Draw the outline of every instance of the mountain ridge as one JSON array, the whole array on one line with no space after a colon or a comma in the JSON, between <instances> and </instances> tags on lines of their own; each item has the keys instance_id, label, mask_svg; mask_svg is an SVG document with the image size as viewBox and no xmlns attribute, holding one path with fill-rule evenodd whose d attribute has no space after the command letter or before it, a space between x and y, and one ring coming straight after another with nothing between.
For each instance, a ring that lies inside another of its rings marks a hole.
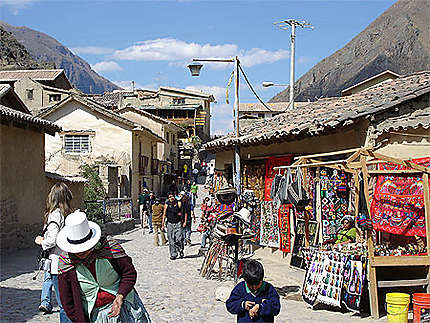
<instances>
[{"instance_id":1,"label":"mountain ridge","mask_svg":"<svg viewBox=\"0 0 430 323\"><path fill-rule=\"evenodd\" d=\"M342 90L380 73L387 70L403 75L430 69L430 2L421 0L410 1L400 0L394 4L371 23L343 47L319 62L295 82L295 101L313 101L321 97L340 96ZM270 99L269 102L280 102L289 100L289 87Z\"/></svg>"},{"instance_id":2,"label":"mountain ridge","mask_svg":"<svg viewBox=\"0 0 430 323\"><path fill-rule=\"evenodd\" d=\"M11 33L19 43L25 47L33 58L37 61L49 61L54 63L57 68L64 69L67 76L73 86L86 93L92 93L97 94L121 88L105 78L97 74L85 60L74 54L65 46L54 38L46 34L24 26L18 27L13 26L4 21L0 21L0 27Z\"/></svg>"}]
</instances>

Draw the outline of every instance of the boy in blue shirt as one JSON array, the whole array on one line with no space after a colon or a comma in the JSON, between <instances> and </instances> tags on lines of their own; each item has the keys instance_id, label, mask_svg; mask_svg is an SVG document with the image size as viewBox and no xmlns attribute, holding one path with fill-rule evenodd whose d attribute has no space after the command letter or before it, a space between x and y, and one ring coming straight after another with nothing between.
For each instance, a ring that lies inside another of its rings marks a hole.
<instances>
[{"instance_id":1,"label":"boy in blue shirt","mask_svg":"<svg viewBox=\"0 0 430 323\"><path fill-rule=\"evenodd\" d=\"M263 281L264 275L264 269L261 263L255 260L249 260L244 265L242 276L244 280L234 287L229 298L226 303L227 310L232 314L237 314L237 322L274 322L274 317L280 313L280 299L278 293L270 283Z\"/></svg>"}]
</instances>

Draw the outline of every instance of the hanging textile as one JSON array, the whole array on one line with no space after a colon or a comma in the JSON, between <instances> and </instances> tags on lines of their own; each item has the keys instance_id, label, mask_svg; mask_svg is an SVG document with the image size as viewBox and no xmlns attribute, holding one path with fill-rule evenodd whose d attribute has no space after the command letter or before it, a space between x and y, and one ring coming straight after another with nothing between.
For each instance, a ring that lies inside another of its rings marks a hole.
<instances>
[{"instance_id":1,"label":"hanging textile","mask_svg":"<svg viewBox=\"0 0 430 323\"><path fill-rule=\"evenodd\" d=\"M324 255L322 252L316 251L313 255L306 273L302 289L302 297L304 301L308 304L312 306L315 304L317 298L320 285L321 276L323 271L324 259Z\"/></svg>"},{"instance_id":2,"label":"hanging textile","mask_svg":"<svg viewBox=\"0 0 430 323\"><path fill-rule=\"evenodd\" d=\"M251 224L250 228L252 233L252 238L250 239L251 243L259 245L260 243L260 239L261 219L261 206L259 206L254 209L253 210L251 218Z\"/></svg>"},{"instance_id":3,"label":"hanging textile","mask_svg":"<svg viewBox=\"0 0 430 323\"><path fill-rule=\"evenodd\" d=\"M351 311L356 312L360 312L360 302L366 275L366 267L367 257L358 255L350 255L346 257L344 269L343 280L342 299L342 303Z\"/></svg>"},{"instance_id":4,"label":"hanging textile","mask_svg":"<svg viewBox=\"0 0 430 323\"><path fill-rule=\"evenodd\" d=\"M347 182L347 176L343 171L339 171L335 169L321 168L320 174L321 192L321 204L322 226L322 235L323 241L328 241L336 239L336 234L341 225L341 219L348 214L348 196L349 190Z\"/></svg>"},{"instance_id":5,"label":"hanging textile","mask_svg":"<svg viewBox=\"0 0 430 323\"><path fill-rule=\"evenodd\" d=\"M263 201L261 204L261 218L260 241L260 245L264 246L273 247L279 248L280 243L279 234L278 214L278 210L273 205L272 201Z\"/></svg>"},{"instance_id":6,"label":"hanging textile","mask_svg":"<svg viewBox=\"0 0 430 323\"><path fill-rule=\"evenodd\" d=\"M247 163L243 165L242 172L242 183L243 191L248 190L253 190L256 197L260 200L264 200L265 194L265 163L261 162L259 163Z\"/></svg>"},{"instance_id":7,"label":"hanging textile","mask_svg":"<svg viewBox=\"0 0 430 323\"><path fill-rule=\"evenodd\" d=\"M289 205L282 205L279 209L279 223L280 245L280 250L284 252L290 252L291 239L290 236L290 222L289 224L290 212L292 207Z\"/></svg>"},{"instance_id":8,"label":"hanging textile","mask_svg":"<svg viewBox=\"0 0 430 323\"><path fill-rule=\"evenodd\" d=\"M421 176L395 176L388 174L378 176L378 177L371 205L372 222L374 230L408 236L412 236L416 235L426 237L424 210L423 180ZM404 166L390 163L379 164L379 170L400 170L409 168ZM412 160L412 162L423 166L430 167L430 157Z\"/></svg>"},{"instance_id":9,"label":"hanging textile","mask_svg":"<svg viewBox=\"0 0 430 323\"><path fill-rule=\"evenodd\" d=\"M337 307L341 307L341 294L343 279L344 266L347 256L341 253L333 251L329 253L325 253L324 260L323 270L321 274L320 279L321 284L317 298L317 300L325 304Z\"/></svg>"},{"instance_id":10,"label":"hanging textile","mask_svg":"<svg viewBox=\"0 0 430 323\"><path fill-rule=\"evenodd\" d=\"M266 167L265 176L265 201L271 201L270 194L273 179L278 172L273 169L273 167L290 165L292 160L292 155L288 155L290 156L280 157L269 157L265 162L265 169Z\"/></svg>"},{"instance_id":11,"label":"hanging textile","mask_svg":"<svg viewBox=\"0 0 430 323\"><path fill-rule=\"evenodd\" d=\"M216 219L221 219L227 216L232 214L234 212L235 204L236 203L231 203L233 204L219 204L215 209L215 215Z\"/></svg>"}]
</instances>

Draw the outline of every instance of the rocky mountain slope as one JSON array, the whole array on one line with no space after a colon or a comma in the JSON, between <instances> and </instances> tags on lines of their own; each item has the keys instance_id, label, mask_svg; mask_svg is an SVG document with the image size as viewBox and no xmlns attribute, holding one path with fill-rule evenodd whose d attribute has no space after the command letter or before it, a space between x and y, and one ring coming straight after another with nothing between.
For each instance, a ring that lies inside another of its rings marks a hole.
<instances>
[{"instance_id":1,"label":"rocky mountain slope","mask_svg":"<svg viewBox=\"0 0 430 323\"><path fill-rule=\"evenodd\" d=\"M430 69L430 0L399 0L374 21L344 47L321 61L299 78L295 85L296 101L315 100L320 97L340 96L342 90L388 69L400 74L407 74ZM289 88L273 97L269 102L289 101Z\"/></svg>"},{"instance_id":2,"label":"rocky mountain slope","mask_svg":"<svg viewBox=\"0 0 430 323\"><path fill-rule=\"evenodd\" d=\"M17 41L13 35L0 27L0 70L27 69L44 69L42 68L51 69L56 67L53 63L42 62L38 62L33 59L25 47Z\"/></svg>"},{"instance_id":3,"label":"rocky mountain slope","mask_svg":"<svg viewBox=\"0 0 430 323\"><path fill-rule=\"evenodd\" d=\"M32 57L38 61L49 61L54 63L56 67L64 69L66 74L73 86L86 93L101 93L120 88L96 73L87 62L78 56L73 54L69 49L53 38L45 34L26 27L15 27L10 25L5 22L0 21L0 27L3 27L6 31L11 32L16 39L26 48Z\"/></svg>"}]
</instances>

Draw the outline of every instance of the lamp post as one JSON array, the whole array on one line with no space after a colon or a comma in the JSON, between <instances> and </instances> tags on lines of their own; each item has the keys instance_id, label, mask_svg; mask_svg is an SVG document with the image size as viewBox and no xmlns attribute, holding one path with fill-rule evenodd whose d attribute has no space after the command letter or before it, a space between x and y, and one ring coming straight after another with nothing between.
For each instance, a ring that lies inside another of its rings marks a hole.
<instances>
[{"instance_id":1,"label":"lamp post","mask_svg":"<svg viewBox=\"0 0 430 323\"><path fill-rule=\"evenodd\" d=\"M234 63L234 82L235 88L234 103L234 107L233 111L235 120L234 121L234 130L236 138L235 151L235 175L233 179L236 190L238 195L242 194L241 193L241 176L240 153L238 139L240 135L239 130L239 67L240 61L236 55L233 59L193 59L193 63L188 65L192 76L199 76L201 68L204 66L197 62L215 62L230 63Z\"/></svg>"}]
</instances>

